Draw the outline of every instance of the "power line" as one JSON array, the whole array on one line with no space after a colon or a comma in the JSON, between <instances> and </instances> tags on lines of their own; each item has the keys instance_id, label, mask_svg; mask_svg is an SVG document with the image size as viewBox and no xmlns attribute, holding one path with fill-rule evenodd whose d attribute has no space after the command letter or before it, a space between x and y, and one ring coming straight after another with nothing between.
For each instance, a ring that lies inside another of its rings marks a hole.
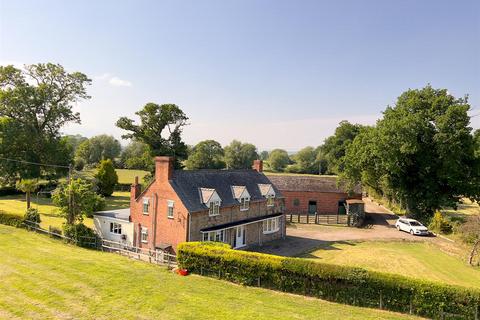
<instances>
[{"instance_id":1,"label":"power line","mask_svg":"<svg viewBox=\"0 0 480 320\"><path fill-rule=\"evenodd\" d=\"M69 166L61 165L49 164L45 164L33 162L22 160L8 158L0 157L0 160L4 160L14 162L26 164L42 166L51 167L66 168L70 168Z\"/></svg>"}]
</instances>

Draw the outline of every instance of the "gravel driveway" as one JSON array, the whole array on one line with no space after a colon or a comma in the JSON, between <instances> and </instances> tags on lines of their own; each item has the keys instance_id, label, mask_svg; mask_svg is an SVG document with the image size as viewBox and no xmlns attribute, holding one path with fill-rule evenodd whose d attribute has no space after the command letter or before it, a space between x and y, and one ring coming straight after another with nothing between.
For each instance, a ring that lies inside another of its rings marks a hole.
<instances>
[{"instance_id":1,"label":"gravel driveway","mask_svg":"<svg viewBox=\"0 0 480 320\"><path fill-rule=\"evenodd\" d=\"M365 203L365 210L369 218L366 226L362 228L358 228L339 226L329 226L310 224L291 224L287 226L287 236L285 240L274 241L254 250L257 251L279 255L288 256L296 256L312 250L329 242L337 242L357 240L398 240L421 241L430 241L436 237L425 237L413 236L407 233L397 231L394 225L397 217L387 209L372 202L368 199L364 199Z\"/></svg>"}]
</instances>

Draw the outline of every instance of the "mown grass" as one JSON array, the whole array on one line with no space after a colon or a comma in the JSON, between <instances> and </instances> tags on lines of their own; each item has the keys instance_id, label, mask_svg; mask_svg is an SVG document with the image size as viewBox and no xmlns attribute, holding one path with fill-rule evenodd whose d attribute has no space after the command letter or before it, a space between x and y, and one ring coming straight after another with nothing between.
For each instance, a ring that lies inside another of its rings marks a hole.
<instances>
[{"instance_id":1,"label":"mown grass","mask_svg":"<svg viewBox=\"0 0 480 320\"><path fill-rule=\"evenodd\" d=\"M44 228L48 228L48 226L52 226L60 228L65 221L65 219L60 216L59 208L53 205L51 198L47 198L42 196L37 197L33 195L32 200L32 208L38 209L41 216L41 226ZM13 195L11 196L6 196L0 197L0 211L21 216L25 214L26 206L25 195ZM130 192L114 192L111 197L106 197L106 210L125 208L129 208L130 196ZM93 227L93 222L91 218L85 218L84 223L88 226Z\"/></svg>"},{"instance_id":2,"label":"mown grass","mask_svg":"<svg viewBox=\"0 0 480 320\"><path fill-rule=\"evenodd\" d=\"M143 182L143 178L150 172L142 170L122 169L115 169L116 172L118 177L118 183L121 184L131 184L133 183L136 176L138 176L139 180L140 184L141 183ZM79 172L80 175L86 177L93 177L98 169L89 169L87 170L83 170Z\"/></svg>"},{"instance_id":3,"label":"mown grass","mask_svg":"<svg viewBox=\"0 0 480 320\"><path fill-rule=\"evenodd\" d=\"M345 242L329 244L312 252L304 255L304 257L316 259L324 262L336 264L362 267L370 270L400 274L402 275L455 285L480 288L480 269L468 266L465 262L458 258L442 252L439 248L434 245L427 242L404 242L396 241L384 242L380 241L360 242L347 241Z\"/></svg>"},{"instance_id":4,"label":"mown grass","mask_svg":"<svg viewBox=\"0 0 480 320\"><path fill-rule=\"evenodd\" d=\"M44 236L23 230L0 225L0 251L2 255L0 262L0 318L11 319L155 319L414 319L415 317L393 313L332 303L316 299L297 296L256 288L244 287L213 279L196 276L181 277L168 271L164 268L112 254L78 248Z\"/></svg>"}]
</instances>

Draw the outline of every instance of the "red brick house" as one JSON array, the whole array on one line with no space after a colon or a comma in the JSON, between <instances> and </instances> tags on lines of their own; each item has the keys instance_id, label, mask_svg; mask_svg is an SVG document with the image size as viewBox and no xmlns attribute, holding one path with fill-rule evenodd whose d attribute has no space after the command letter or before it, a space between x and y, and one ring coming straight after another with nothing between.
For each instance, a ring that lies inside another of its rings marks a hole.
<instances>
[{"instance_id":1,"label":"red brick house","mask_svg":"<svg viewBox=\"0 0 480 320\"><path fill-rule=\"evenodd\" d=\"M361 188L358 186L351 195L342 188L337 186L337 178L330 176L318 176L296 175L267 175L269 179L282 194L285 198L286 213L301 214L313 213L324 214L341 214L345 213L345 204L347 199L362 199Z\"/></svg>"},{"instance_id":2,"label":"red brick house","mask_svg":"<svg viewBox=\"0 0 480 320\"><path fill-rule=\"evenodd\" d=\"M268 241L285 237L286 231L284 209L284 199L279 191L262 172L262 162L256 161L253 169L241 170L174 170L172 157L155 157L155 180L141 193L137 178L131 188L130 219L134 226L133 242L135 246L153 249L175 250L179 243L187 241L221 241L238 248L262 244Z\"/></svg>"}]
</instances>

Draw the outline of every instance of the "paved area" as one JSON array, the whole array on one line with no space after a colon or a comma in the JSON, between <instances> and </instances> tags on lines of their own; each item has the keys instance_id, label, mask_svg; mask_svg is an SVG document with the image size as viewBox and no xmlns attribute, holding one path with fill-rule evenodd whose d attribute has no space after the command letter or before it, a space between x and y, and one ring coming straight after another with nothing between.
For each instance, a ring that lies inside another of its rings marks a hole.
<instances>
[{"instance_id":1,"label":"paved area","mask_svg":"<svg viewBox=\"0 0 480 320\"><path fill-rule=\"evenodd\" d=\"M287 235L286 239L272 242L256 249L258 251L279 255L290 256L296 256L312 250L321 246L325 246L329 243L357 240L363 241L374 240L393 240L424 241L430 241L436 237L425 237L413 236L407 233L397 231L394 225L397 217L387 209L374 203L365 198L365 210L368 218L364 227L360 228L356 228L340 226L329 226L310 224L291 224L287 226Z\"/></svg>"}]
</instances>

